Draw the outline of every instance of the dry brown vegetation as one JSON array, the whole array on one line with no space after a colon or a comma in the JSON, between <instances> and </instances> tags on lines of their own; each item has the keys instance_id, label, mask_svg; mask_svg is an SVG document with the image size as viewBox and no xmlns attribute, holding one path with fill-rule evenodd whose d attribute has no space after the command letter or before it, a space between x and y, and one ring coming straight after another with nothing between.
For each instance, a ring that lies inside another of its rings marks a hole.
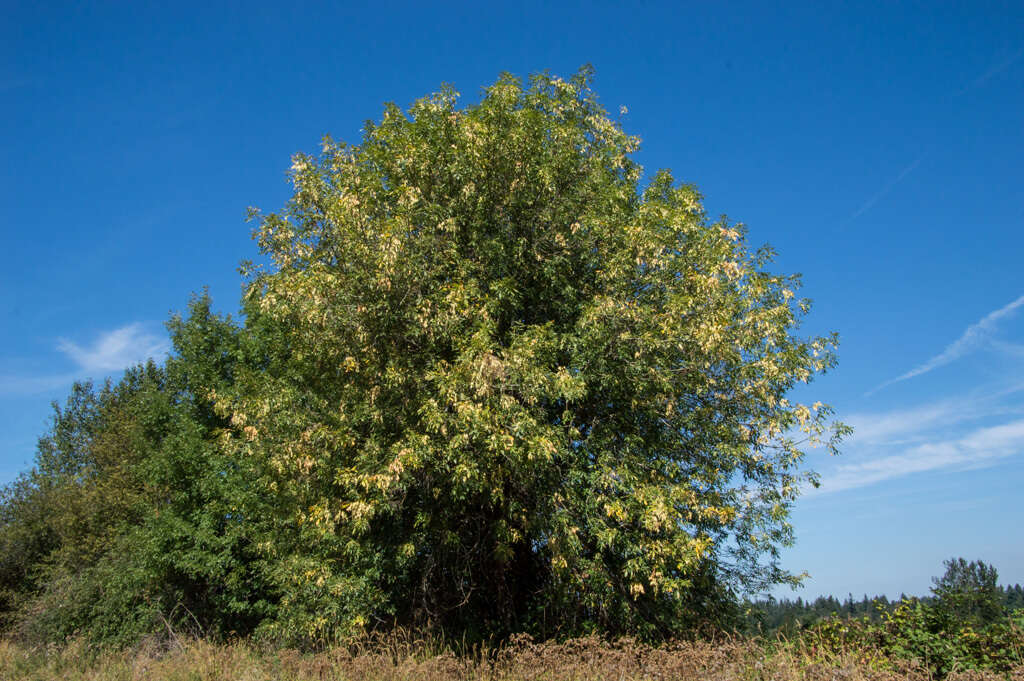
<instances>
[{"instance_id":1,"label":"dry brown vegetation","mask_svg":"<svg viewBox=\"0 0 1024 681\"><path fill-rule=\"evenodd\" d=\"M735 639L675 643L654 647L626 639L609 643L595 637L559 642L536 643L523 635L497 647L474 647L459 655L440 645L407 637L396 636L371 644L306 653L290 650L263 650L244 643L218 645L200 640L145 644L121 653L92 653L77 643L61 648L33 648L0 640L0 679L32 681L70 680L81 681L322 681L592 681L745 680L754 681L866 681L930 679L926 672L911 663L898 666L867 649L823 654L808 642L762 641ZM1024 681L1024 667L1005 676L978 672L955 672L948 677L951 681L977 681L1006 678Z\"/></svg>"}]
</instances>

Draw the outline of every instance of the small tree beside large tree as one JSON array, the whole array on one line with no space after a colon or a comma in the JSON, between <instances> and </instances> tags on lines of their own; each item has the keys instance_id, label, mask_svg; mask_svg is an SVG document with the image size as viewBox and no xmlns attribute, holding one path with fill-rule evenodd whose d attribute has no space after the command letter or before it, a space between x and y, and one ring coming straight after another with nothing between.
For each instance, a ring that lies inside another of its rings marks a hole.
<instances>
[{"instance_id":1,"label":"small tree beside large tree","mask_svg":"<svg viewBox=\"0 0 1024 681\"><path fill-rule=\"evenodd\" d=\"M638 145L598 104L586 69L569 80L539 74L525 84L507 74L485 90L479 103L461 108L449 87L403 111L391 104L355 146L326 139L318 156L296 155L291 171L296 193L281 214L254 215L264 267L248 267L242 326L211 314L207 297L194 300L189 317L170 322L176 352L165 368L140 368L100 396L100 417L59 414L36 469L2 499L0 546L24 547L29 558L0 561L0 599L7 621L29 623L75 593L74 616L48 628L54 637L85 630L117 641L179 618L206 633L262 635L280 640L320 643L396 626L429 627L469 639L522 631L544 636L599 632L661 638L724 621L738 593L799 580L779 566L779 548L791 542L790 507L812 475L800 468L806 444L834 446L846 427L828 424L829 408L788 401L790 390L834 366L835 336L803 338L796 331L810 304L796 297L798 278L767 272L770 250L749 250L741 226L706 216L699 193L662 170L646 179L633 157ZM95 526L58 524L38 511L56 497L95 507ZM68 474L51 453L73 452L85 464ZM65 431L83 434L81 443L54 439Z\"/></svg>"}]
</instances>

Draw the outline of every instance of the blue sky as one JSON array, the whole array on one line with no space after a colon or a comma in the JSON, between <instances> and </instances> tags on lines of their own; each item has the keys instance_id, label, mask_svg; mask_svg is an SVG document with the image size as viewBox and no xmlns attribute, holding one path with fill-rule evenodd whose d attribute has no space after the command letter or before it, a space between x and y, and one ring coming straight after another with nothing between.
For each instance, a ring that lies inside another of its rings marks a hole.
<instances>
[{"instance_id":1,"label":"blue sky","mask_svg":"<svg viewBox=\"0 0 1024 681\"><path fill-rule=\"evenodd\" d=\"M236 4L5 3L0 30L0 208L5 266L0 273L0 482L29 467L53 399L64 399L73 378L115 376L130 362L167 352L162 322L205 285L222 311L235 312L240 290L237 262L257 255L244 219L247 205L276 210L289 196L285 176L293 151L315 151L323 134L357 142L363 121L378 118L385 100L404 106L448 82L471 101L502 72L571 74L586 62L597 68L595 87L610 112L628 106L624 127L644 140L637 159L650 171L665 167L703 191L709 211L747 224L753 244L770 243L778 250L777 271L804 273L805 293L816 301L804 332L841 332L840 366L795 397L828 402L857 430L837 459L812 451L807 464L822 474L823 486L800 500L793 515L799 543L784 553L786 567L813 575L799 595L925 593L945 558L961 555L994 563L1005 583L1024 582L1024 503L1024 267L1024 6L1019 3L885 3L871 9L835 3L512 3Z\"/></svg>"}]
</instances>

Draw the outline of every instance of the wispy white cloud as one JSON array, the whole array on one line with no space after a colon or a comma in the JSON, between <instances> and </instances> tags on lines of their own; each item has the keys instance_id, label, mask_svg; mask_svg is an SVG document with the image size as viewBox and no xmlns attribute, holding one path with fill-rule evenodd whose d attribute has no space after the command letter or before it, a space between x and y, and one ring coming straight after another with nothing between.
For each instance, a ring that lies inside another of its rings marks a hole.
<instances>
[{"instance_id":1,"label":"wispy white cloud","mask_svg":"<svg viewBox=\"0 0 1024 681\"><path fill-rule=\"evenodd\" d=\"M133 323L101 334L91 345L82 346L67 339L60 339L56 348L77 363L82 370L88 372L105 372L119 370L149 358L162 359L169 349L167 337L152 333L141 323Z\"/></svg>"},{"instance_id":2,"label":"wispy white cloud","mask_svg":"<svg viewBox=\"0 0 1024 681\"><path fill-rule=\"evenodd\" d=\"M840 466L833 472L823 476L820 489L808 491L811 495L832 493L868 485L917 473L944 469L963 470L990 466L1005 458L1024 452L1024 420L1017 420L1002 425L979 428L960 438L941 442L929 442L912 447L899 454L882 457L859 463Z\"/></svg>"},{"instance_id":3,"label":"wispy white cloud","mask_svg":"<svg viewBox=\"0 0 1024 681\"><path fill-rule=\"evenodd\" d=\"M866 394L868 396L887 386L918 376L950 363L979 348L989 341L999 322L1015 313L1017 309L1024 305L1024 294L1012 302L1001 308L990 313L974 324L970 325L957 340L945 348L942 352L915 368L901 375L880 384Z\"/></svg>"},{"instance_id":4,"label":"wispy white cloud","mask_svg":"<svg viewBox=\"0 0 1024 681\"><path fill-rule=\"evenodd\" d=\"M150 326L140 322L130 324L100 334L91 343L81 344L63 338L58 340L56 349L72 360L78 366L74 371L36 375L13 372L0 372L0 396L35 395L67 388L74 380L89 377L97 379L151 358L160 361L165 357L170 347L167 337L152 331Z\"/></svg>"},{"instance_id":5,"label":"wispy white cloud","mask_svg":"<svg viewBox=\"0 0 1024 681\"><path fill-rule=\"evenodd\" d=\"M919 157L906 166L896 177L887 184L877 193L871 197L858 208L855 212L842 222L840 226L844 227L872 208L883 198L900 182L908 176L920 163L923 157Z\"/></svg>"},{"instance_id":6,"label":"wispy white cloud","mask_svg":"<svg viewBox=\"0 0 1024 681\"><path fill-rule=\"evenodd\" d=\"M961 400L944 400L908 409L903 409L882 413L854 413L844 418L844 422L853 427L854 431L850 441L860 445L897 444L915 440L918 436L940 426L947 426L975 418L979 411L978 406Z\"/></svg>"},{"instance_id":7,"label":"wispy white cloud","mask_svg":"<svg viewBox=\"0 0 1024 681\"><path fill-rule=\"evenodd\" d=\"M1020 358L1024 358L1024 344L1014 343L992 339L990 342L992 348L1008 356Z\"/></svg>"},{"instance_id":8,"label":"wispy white cloud","mask_svg":"<svg viewBox=\"0 0 1024 681\"><path fill-rule=\"evenodd\" d=\"M843 421L854 428L854 433L846 442L857 447L866 446L905 444L935 437L935 432L980 419L1024 413L1024 406L1017 404L1006 404L1003 399L1024 391L1024 382L1017 382L999 387L988 385L983 389L970 391L953 398L940 399L917 406L880 412L854 412L844 416Z\"/></svg>"},{"instance_id":9,"label":"wispy white cloud","mask_svg":"<svg viewBox=\"0 0 1024 681\"><path fill-rule=\"evenodd\" d=\"M983 85L990 79L1008 68L1021 58L1024 54L1024 47L1021 47L1002 60L998 62L982 73L969 84L957 92L953 97L959 97Z\"/></svg>"},{"instance_id":10,"label":"wispy white cloud","mask_svg":"<svg viewBox=\"0 0 1024 681\"><path fill-rule=\"evenodd\" d=\"M999 459L1018 453L1024 454L1024 405L1020 398L1024 390L1024 381L1011 380L998 385L989 384L951 398L945 398L907 408L878 412L854 412L843 418L855 430L845 444L844 454L857 460L824 472L822 488L807 493L816 495L863 487L894 478L952 467L958 469L994 465Z\"/></svg>"}]
</instances>

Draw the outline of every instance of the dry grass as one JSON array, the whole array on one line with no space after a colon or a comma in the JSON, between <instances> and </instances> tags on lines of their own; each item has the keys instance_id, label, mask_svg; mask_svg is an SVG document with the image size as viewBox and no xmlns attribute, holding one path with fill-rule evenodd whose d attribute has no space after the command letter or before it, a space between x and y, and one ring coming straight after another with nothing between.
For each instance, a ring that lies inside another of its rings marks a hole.
<instances>
[{"instance_id":1,"label":"dry grass","mask_svg":"<svg viewBox=\"0 0 1024 681\"><path fill-rule=\"evenodd\" d=\"M737 639L708 642L684 642L654 647L628 640L609 643L593 637L560 643L536 643L523 636L495 648L474 648L459 656L433 643L399 636L353 648L337 648L308 655L291 650L261 650L244 643L220 645L199 640L165 646L153 643L120 653L91 654L81 645L44 649L24 647L9 641L0 641L0 680L23 681L314 681L667 681L671 680L718 681L839 681L928 680L927 674L911 665L898 668L865 650L822 657L804 645L778 641L769 646L761 642ZM951 675L950 681L987 681L1005 677L973 673ZM1008 676L1015 681L1024 681L1024 667Z\"/></svg>"}]
</instances>

